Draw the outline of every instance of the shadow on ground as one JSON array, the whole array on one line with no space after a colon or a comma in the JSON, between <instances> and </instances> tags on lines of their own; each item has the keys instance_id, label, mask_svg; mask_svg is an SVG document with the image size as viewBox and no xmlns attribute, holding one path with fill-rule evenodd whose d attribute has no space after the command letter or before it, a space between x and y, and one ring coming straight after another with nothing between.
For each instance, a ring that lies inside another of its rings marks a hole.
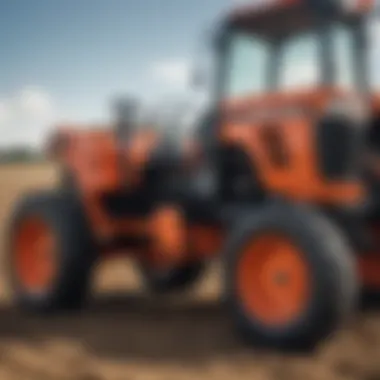
<instances>
[{"instance_id":1,"label":"shadow on ground","mask_svg":"<svg viewBox=\"0 0 380 380\"><path fill-rule=\"evenodd\" d=\"M4 308L0 310L0 339L18 339L34 341L57 337L72 338L85 343L87 348L96 355L117 358L165 360L209 360L211 355L225 355L231 352L235 354L240 350L247 350L237 340L233 334L228 319L218 302L178 304L170 300L164 300L125 295L115 295L103 297L90 304L86 310L79 314L49 317L36 317L23 314L13 308Z\"/></svg>"},{"instance_id":2,"label":"shadow on ground","mask_svg":"<svg viewBox=\"0 0 380 380\"><path fill-rule=\"evenodd\" d=\"M85 310L78 314L38 317L24 314L12 307L3 306L0 310L0 339L20 339L24 341L36 342L52 338L74 339L84 343L88 349L96 355L114 358L144 359L161 361L166 360L194 361L208 360L212 357L247 352L247 348L241 344L233 333L231 325L220 303L216 301L207 302L191 301L180 302L165 298L130 295L122 293L102 296L91 302ZM375 310L367 303L360 314L366 314Z\"/></svg>"}]
</instances>

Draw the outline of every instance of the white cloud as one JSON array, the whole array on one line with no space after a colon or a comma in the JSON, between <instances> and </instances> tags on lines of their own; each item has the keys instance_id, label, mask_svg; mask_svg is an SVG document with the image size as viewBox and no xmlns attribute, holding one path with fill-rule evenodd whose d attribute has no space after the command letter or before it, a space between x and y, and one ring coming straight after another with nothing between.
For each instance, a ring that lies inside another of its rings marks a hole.
<instances>
[{"instance_id":1,"label":"white cloud","mask_svg":"<svg viewBox=\"0 0 380 380\"><path fill-rule=\"evenodd\" d=\"M21 112L34 117L38 119L44 119L51 117L54 108L52 99L50 95L46 92L40 89L36 88L24 88L20 93L17 100Z\"/></svg>"},{"instance_id":2,"label":"white cloud","mask_svg":"<svg viewBox=\"0 0 380 380\"><path fill-rule=\"evenodd\" d=\"M159 82L164 86L168 86L172 89L183 89L187 87L189 79L190 69L190 65L188 61L181 59L176 59L172 60L166 60L153 64L150 69L152 78Z\"/></svg>"},{"instance_id":3,"label":"white cloud","mask_svg":"<svg viewBox=\"0 0 380 380\"><path fill-rule=\"evenodd\" d=\"M56 116L56 111L53 100L49 93L43 89L38 87L25 87L14 94L4 97L0 104L0 146L5 147L9 145L27 144L35 147L39 147L43 141L45 136L52 127Z\"/></svg>"}]
</instances>

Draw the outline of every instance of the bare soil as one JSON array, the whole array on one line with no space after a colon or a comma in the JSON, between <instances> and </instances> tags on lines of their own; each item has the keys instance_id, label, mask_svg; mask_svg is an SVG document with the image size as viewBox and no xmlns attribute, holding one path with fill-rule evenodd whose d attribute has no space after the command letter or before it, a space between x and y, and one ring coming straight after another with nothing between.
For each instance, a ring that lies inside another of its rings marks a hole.
<instances>
[{"instance_id":1,"label":"bare soil","mask_svg":"<svg viewBox=\"0 0 380 380\"><path fill-rule=\"evenodd\" d=\"M103 263L96 271L94 282L94 299L87 309L79 315L70 315L48 318L26 317L13 308L11 295L8 289L3 265L0 266L0 380L41 380L60 379L65 380L173 380L200 379L279 380L380 380L380 313L374 311L360 312L347 331L340 331L312 355L300 357L261 352L246 348L231 333L230 325L218 302L219 288L218 266L214 265L192 294L187 297L171 298L167 297L153 298L141 292L138 279L131 264L124 260ZM3 247L7 221L15 200L25 192L35 188L53 186L56 179L54 168L49 166L26 166L15 165L0 167L0 241Z\"/></svg>"}]
</instances>

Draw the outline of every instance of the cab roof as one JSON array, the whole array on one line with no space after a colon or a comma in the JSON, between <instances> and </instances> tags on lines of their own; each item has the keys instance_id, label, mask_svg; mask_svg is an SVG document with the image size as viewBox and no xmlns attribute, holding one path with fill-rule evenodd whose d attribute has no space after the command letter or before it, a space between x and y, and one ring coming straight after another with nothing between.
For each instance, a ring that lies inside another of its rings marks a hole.
<instances>
[{"instance_id":1,"label":"cab roof","mask_svg":"<svg viewBox=\"0 0 380 380\"><path fill-rule=\"evenodd\" d=\"M242 17L258 15L262 15L266 13L274 13L279 11L292 10L295 8L302 8L305 10L312 10L330 12L340 12L341 14L348 13L362 13L371 11L375 6L375 0L244 0L241 5L232 7L232 10L229 11L229 19L238 19Z\"/></svg>"},{"instance_id":2,"label":"cab roof","mask_svg":"<svg viewBox=\"0 0 380 380\"><path fill-rule=\"evenodd\" d=\"M338 18L342 19L354 17L372 11L375 5L375 0L251 0L229 10L224 18L224 25L228 27L238 27L244 29L248 29L259 34L272 35L277 33L282 34L286 31L306 27L310 24L313 18L319 15L324 18Z\"/></svg>"}]
</instances>

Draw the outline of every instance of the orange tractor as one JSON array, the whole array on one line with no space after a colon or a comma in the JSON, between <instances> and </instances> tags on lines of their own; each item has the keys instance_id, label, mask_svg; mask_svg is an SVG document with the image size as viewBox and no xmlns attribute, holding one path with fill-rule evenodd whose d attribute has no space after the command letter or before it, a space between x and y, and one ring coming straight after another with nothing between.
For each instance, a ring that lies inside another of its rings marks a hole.
<instances>
[{"instance_id":1,"label":"orange tractor","mask_svg":"<svg viewBox=\"0 0 380 380\"><path fill-rule=\"evenodd\" d=\"M366 1L274 0L247 6L229 13L219 25L212 42L216 66L212 110L200 124L193 142L182 147L153 128L138 128L134 120L135 105L128 101L119 105L115 130L80 131L75 129L58 132L50 142L49 150L63 170L60 189L30 195L21 200L14 213L9 233L9 258L11 278L18 304L28 310L44 312L79 308L85 302L94 263L112 250L120 249L133 256L149 289L156 292L183 291L198 279L206 262L215 257L223 262L223 298L237 331L252 344L261 343L274 347L312 347L340 326L354 312L360 294L371 292L376 295L380 289L380 241L375 233L380 220L376 172L376 143L380 130L380 97L372 87L368 66L369 43L368 24L375 16L370 2ZM207 166L211 186L202 189L201 178Z\"/></svg>"}]
</instances>

